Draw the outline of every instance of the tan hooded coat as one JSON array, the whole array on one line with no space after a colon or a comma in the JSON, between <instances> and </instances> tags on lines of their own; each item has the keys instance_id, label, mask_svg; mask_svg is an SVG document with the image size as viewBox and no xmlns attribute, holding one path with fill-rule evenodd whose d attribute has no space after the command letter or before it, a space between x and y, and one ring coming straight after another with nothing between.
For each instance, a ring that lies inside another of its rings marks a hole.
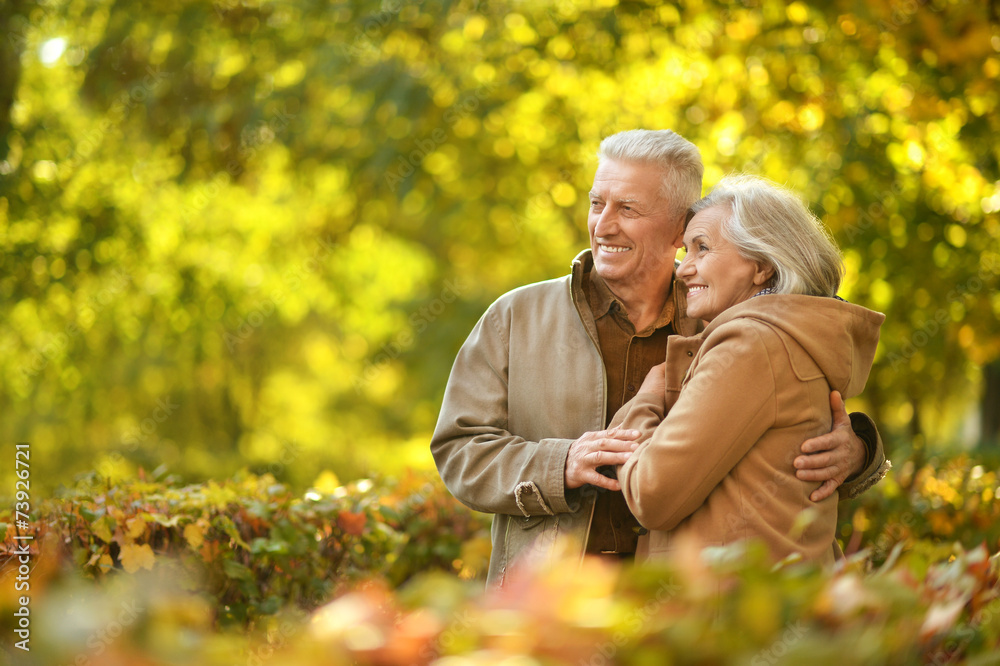
<instances>
[{"instance_id":1,"label":"tan hooded coat","mask_svg":"<svg viewBox=\"0 0 1000 666\"><path fill-rule=\"evenodd\" d=\"M836 299L787 295L763 295L733 306L714 319L698 337L672 336L668 343L665 395L639 393L612 421L644 431L644 442L618 472L626 500L641 524L651 530L636 556L656 557L668 553L679 536L689 534L705 546L721 546L753 538L763 540L775 561L798 552L806 560L828 563L833 560L837 514L836 495L816 504L808 496L819 484L797 480L792 462L804 440L830 431L830 390L839 390L847 399L860 393L868 379L884 315Z\"/></svg>"}]
</instances>

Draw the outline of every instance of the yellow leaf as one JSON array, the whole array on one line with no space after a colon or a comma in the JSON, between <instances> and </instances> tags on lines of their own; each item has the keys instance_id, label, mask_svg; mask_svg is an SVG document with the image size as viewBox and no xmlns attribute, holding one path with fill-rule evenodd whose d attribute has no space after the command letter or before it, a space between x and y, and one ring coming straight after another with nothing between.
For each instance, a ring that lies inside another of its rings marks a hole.
<instances>
[{"instance_id":1,"label":"yellow leaf","mask_svg":"<svg viewBox=\"0 0 1000 666\"><path fill-rule=\"evenodd\" d=\"M106 573L113 568L113 561L109 554L103 554L98 561L97 564L100 569L102 573Z\"/></svg>"},{"instance_id":2,"label":"yellow leaf","mask_svg":"<svg viewBox=\"0 0 1000 666\"><path fill-rule=\"evenodd\" d=\"M333 471L326 470L322 471L313 484L313 488L324 494L332 494L341 484L337 476Z\"/></svg>"},{"instance_id":3,"label":"yellow leaf","mask_svg":"<svg viewBox=\"0 0 1000 666\"><path fill-rule=\"evenodd\" d=\"M133 544L129 544L122 547L119 558L125 570L129 573L134 573L141 568L152 570L154 562L154 555L151 547L147 544L139 545Z\"/></svg>"},{"instance_id":4,"label":"yellow leaf","mask_svg":"<svg viewBox=\"0 0 1000 666\"><path fill-rule=\"evenodd\" d=\"M184 537L192 549L196 549L200 547L204 541L204 536L203 527L196 523L186 525L183 532Z\"/></svg>"},{"instance_id":5,"label":"yellow leaf","mask_svg":"<svg viewBox=\"0 0 1000 666\"><path fill-rule=\"evenodd\" d=\"M92 528L92 533L106 543L110 543L112 541L113 537L108 521L112 520L107 517L102 517L93 523Z\"/></svg>"},{"instance_id":6,"label":"yellow leaf","mask_svg":"<svg viewBox=\"0 0 1000 666\"><path fill-rule=\"evenodd\" d=\"M146 532L146 521L141 517L137 516L127 520L126 522L128 538L133 541Z\"/></svg>"}]
</instances>

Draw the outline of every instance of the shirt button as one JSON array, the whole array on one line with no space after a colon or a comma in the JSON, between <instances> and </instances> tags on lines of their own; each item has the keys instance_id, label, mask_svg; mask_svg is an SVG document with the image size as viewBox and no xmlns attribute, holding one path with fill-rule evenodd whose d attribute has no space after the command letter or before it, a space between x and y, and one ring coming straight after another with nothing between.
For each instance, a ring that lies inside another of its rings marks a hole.
<instances>
[{"instance_id":1,"label":"shirt button","mask_svg":"<svg viewBox=\"0 0 1000 666\"><path fill-rule=\"evenodd\" d=\"M688 357L693 357L693 353L692 351L688 351L686 352Z\"/></svg>"},{"instance_id":2,"label":"shirt button","mask_svg":"<svg viewBox=\"0 0 1000 666\"><path fill-rule=\"evenodd\" d=\"M629 392L633 392L635 391L635 387L634 384L630 384L626 387Z\"/></svg>"}]
</instances>

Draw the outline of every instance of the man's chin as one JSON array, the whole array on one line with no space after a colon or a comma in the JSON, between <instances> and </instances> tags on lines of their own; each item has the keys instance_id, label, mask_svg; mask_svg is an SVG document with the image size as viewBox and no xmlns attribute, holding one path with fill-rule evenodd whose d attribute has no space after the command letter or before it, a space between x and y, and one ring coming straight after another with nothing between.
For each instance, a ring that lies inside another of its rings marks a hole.
<instances>
[{"instance_id":1,"label":"man's chin","mask_svg":"<svg viewBox=\"0 0 1000 666\"><path fill-rule=\"evenodd\" d=\"M607 279L612 276L616 276L621 277L626 274L635 270L629 257L601 256L595 255L594 260L594 268L602 278Z\"/></svg>"}]
</instances>

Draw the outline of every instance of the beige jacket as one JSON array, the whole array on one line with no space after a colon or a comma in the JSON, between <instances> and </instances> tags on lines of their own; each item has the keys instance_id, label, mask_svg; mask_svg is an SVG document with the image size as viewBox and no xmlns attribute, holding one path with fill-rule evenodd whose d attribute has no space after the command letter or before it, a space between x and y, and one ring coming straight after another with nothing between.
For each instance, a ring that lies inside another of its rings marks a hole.
<instances>
[{"instance_id":1,"label":"beige jacket","mask_svg":"<svg viewBox=\"0 0 1000 666\"><path fill-rule=\"evenodd\" d=\"M494 514L488 583L501 585L511 563L533 545L543 553L558 535L573 537L583 554L597 491L589 486L567 492L563 484L568 447L585 432L603 430L606 410L606 380L593 317L582 292L582 280L591 261L589 249L574 259L571 275L522 287L501 296L482 316L459 351L450 375L430 448L443 481L455 497L474 510ZM878 480L872 473L885 460L879 440L872 464L854 483L841 486L841 497L854 496ZM694 321L679 322L686 335L694 332ZM878 440L873 424L861 414L860 420L873 432L872 440Z\"/></svg>"},{"instance_id":2,"label":"beige jacket","mask_svg":"<svg viewBox=\"0 0 1000 666\"><path fill-rule=\"evenodd\" d=\"M755 297L724 311L697 337L672 336L668 342L666 395L640 394L622 409L614 420L645 431L647 439L618 473L626 500L641 524L651 530L646 541L646 557L662 556L682 534L689 534L706 546L721 546L752 538L763 540L776 561L798 552L806 560L828 563L833 560L838 501L832 497L815 504L808 496L819 484L797 480L792 462L804 440L830 431L829 392L838 389L846 399L860 393L867 381L884 315L838 300L804 296L767 295ZM884 474L889 464L883 461L873 472L876 480Z\"/></svg>"}]
</instances>

